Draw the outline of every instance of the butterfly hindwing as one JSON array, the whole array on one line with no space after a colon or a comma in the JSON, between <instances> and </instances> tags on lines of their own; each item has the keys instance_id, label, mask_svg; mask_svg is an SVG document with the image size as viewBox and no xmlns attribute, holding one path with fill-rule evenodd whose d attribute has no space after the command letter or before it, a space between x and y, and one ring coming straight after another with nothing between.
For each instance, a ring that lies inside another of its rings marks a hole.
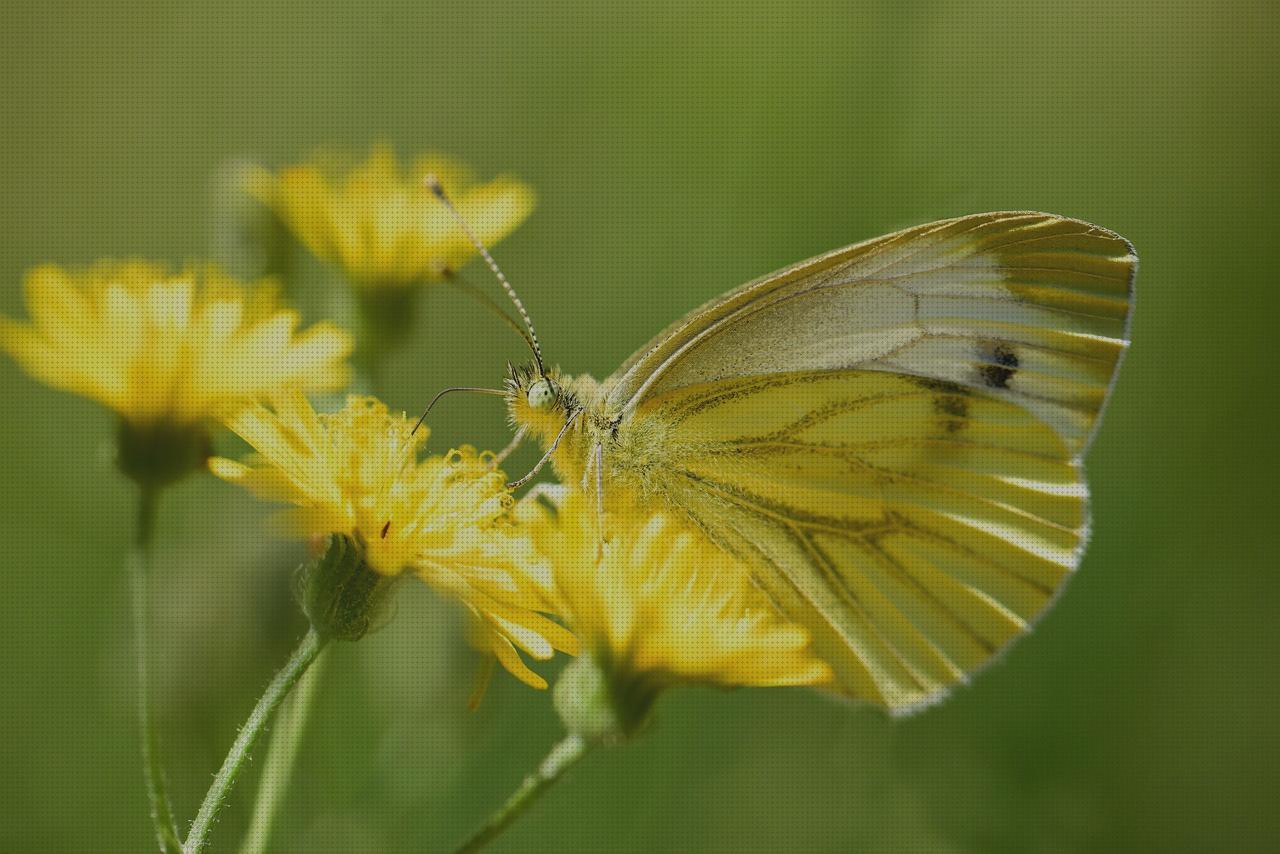
<instances>
[{"instance_id":1,"label":"butterfly hindwing","mask_svg":"<svg viewBox=\"0 0 1280 854\"><path fill-rule=\"evenodd\" d=\"M1027 409L992 394L945 381L882 372L836 370L731 379L689 386L651 398L634 413L636 429L663 435L661 459L653 459L645 483L745 561L782 611L810 629L816 649L837 674L832 689L901 711L932 701L990 659L1030 626L1077 564L1087 531L1087 495L1079 466L1062 437Z\"/></svg>"}]
</instances>

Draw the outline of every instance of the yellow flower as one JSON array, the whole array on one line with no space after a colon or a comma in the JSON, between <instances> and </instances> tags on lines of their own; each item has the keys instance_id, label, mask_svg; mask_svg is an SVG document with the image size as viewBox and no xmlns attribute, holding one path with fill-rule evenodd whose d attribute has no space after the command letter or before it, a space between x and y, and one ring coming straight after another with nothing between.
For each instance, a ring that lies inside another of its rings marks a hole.
<instances>
[{"instance_id":1,"label":"yellow flower","mask_svg":"<svg viewBox=\"0 0 1280 854\"><path fill-rule=\"evenodd\" d=\"M103 262L85 271L70 271L49 264L31 270L24 281L30 324L0 317L0 345L29 373L50 385L97 400L119 413L129 424L144 429L163 423L179 429L230 414L263 396L288 389L336 389L348 382L347 356L353 347L350 337L336 326L322 322L298 333L299 315L276 301L274 287L266 280L249 287L209 266L174 273L147 261Z\"/></svg>"},{"instance_id":2,"label":"yellow flower","mask_svg":"<svg viewBox=\"0 0 1280 854\"><path fill-rule=\"evenodd\" d=\"M467 447L419 460L417 456L428 431L411 432L412 424L403 414L394 416L374 398L351 396L342 411L318 415L300 394L281 396L270 409L259 405L230 420L228 425L258 452L246 465L223 457L210 460L210 468L217 476L245 487L261 497L294 505L280 514L289 532L304 538L333 534L347 536L360 546L367 567L388 577L408 572L466 605L478 626L470 634L521 680L540 689L547 684L523 664L516 647L539 660L549 659L555 650L576 652L574 636L546 616L545 578L541 578L530 541L509 522L508 511L511 501L505 474L492 464L492 455Z\"/></svg>"},{"instance_id":3,"label":"yellow flower","mask_svg":"<svg viewBox=\"0 0 1280 854\"><path fill-rule=\"evenodd\" d=\"M752 583L744 566L701 534L668 515L636 507L609 513L609 539L601 543L594 504L579 491L560 488L554 514L535 501L522 501L516 516L529 527L550 569L561 609L583 643L604 668L625 681L644 683L656 690L682 681L708 683L726 687L804 685L819 683L831 677L827 666L809 654L807 631L782 619Z\"/></svg>"},{"instance_id":4,"label":"yellow flower","mask_svg":"<svg viewBox=\"0 0 1280 854\"><path fill-rule=\"evenodd\" d=\"M442 277L446 271L458 268L476 254L472 244L424 183L427 175L435 175L481 241L490 246L514 230L533 211L534 195L530 187L509 176L478 185L470 171L451 159L436 155L421 156L409 169L403 169L388 146L375 146L367 161L344 171L319 158L310 163L289 167L258 182L257 192L316 257L339 266L353 282L366 287L401 286Z\"/></svg>"}]
</instances>

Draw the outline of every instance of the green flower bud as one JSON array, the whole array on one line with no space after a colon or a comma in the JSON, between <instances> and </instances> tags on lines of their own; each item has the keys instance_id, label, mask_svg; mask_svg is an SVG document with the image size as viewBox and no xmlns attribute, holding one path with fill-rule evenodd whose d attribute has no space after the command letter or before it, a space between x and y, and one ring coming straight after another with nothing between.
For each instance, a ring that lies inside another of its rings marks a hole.
<instances>
[{"instance_id":1,"label":"green flower bud","mask_svg":"<svg viewBox=\"0 0 1280 854\"><path fill-rule=\"evenodd\" d=\"M395 579L377 572L367 565L362 549L346 535L330 535L324 553L300 566L295 576L295 594L300 606L313 627L322 638L355 641L380 625L386 611L387 595Z\"/></svg>"}]
</instances>

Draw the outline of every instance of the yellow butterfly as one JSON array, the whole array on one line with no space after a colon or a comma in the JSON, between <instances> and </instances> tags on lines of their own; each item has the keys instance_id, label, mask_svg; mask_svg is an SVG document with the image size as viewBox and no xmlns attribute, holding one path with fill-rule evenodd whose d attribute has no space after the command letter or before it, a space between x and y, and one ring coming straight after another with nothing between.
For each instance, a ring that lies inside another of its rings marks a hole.
<instances>
[{"instance_id":1,"label":"yellow butterfly","mask_svg":"<svg viewBox=\"0 0 1280 854\"><path fill-rule=\"evenodd\" d=\"M651 340L604 382L547 369L529 324L533 365L512 370L504 393L519 440L532 433L548 452L522 484L550 458L562 479L594 488L602 507L623 493L675 509L748 565L780 610L810 631L814 648L835 673L831 690L902 714L939 700L1032 627L1080 562L1089 534L1088 491L1081 466L1126 346L1137 255L1126 239L1089 223L1042 213L997 211L919 226L822 255L748 283L693 311Z\"/></svg>"}]
</instances>

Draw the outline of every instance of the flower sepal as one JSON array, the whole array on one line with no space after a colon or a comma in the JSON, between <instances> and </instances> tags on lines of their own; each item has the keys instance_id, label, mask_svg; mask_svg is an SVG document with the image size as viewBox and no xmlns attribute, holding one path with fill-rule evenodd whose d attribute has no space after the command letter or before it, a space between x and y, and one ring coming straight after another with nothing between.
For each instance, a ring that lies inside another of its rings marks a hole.
<instances>
[{"instance_id":1,"label":"flower sepal","mask_svg":"<svg viewBox=\"0 0 1280 854\"><path fill-rule=\"evenodd\" d=\"M609 667L607 662L601 662L585 651L565 668L553 689L554 706L568 732L580 736L589 743L613 744L626 740L644 728L649 719L651 710L662 687L655 682L625 671Z\"/></svg>"},{"instance_id":2,"label":"flower sepal","mask_svg":"<svg viewBox=\"0 0 1280 854\"><path fill-rule=\"evenodd\" d=\"M382 624L390 589L397 578L379 573L367 565L363 549L346 535L330 535L323 553L301 565L295 576L295 595L302 610L313 627L322 638L349 641L357 641Z\"/></svg>"},{"instance_id":3,"label":"flower sepal","mask_svg":"<svg viewBox=\"0 0 1280 854\"><path fill-rule=\"evenodd\" d=\"M212 442L207 429L201 424L182 424L167 420L160 420L145 424L136 424L126 419L121 419L117 437L117 464L122 472L144 488L154 489L169 485L203 467L212 453Z\"/></svg>"}]
</instances>

